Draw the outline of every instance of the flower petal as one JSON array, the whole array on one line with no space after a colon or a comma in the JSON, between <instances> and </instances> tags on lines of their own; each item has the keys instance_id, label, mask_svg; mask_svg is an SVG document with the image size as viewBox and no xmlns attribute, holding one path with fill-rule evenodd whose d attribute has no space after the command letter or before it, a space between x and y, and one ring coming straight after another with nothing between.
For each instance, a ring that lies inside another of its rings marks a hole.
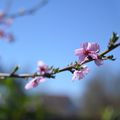
<instances>
[{"instance_id":1,"label":"flower petal","mask_svg":"<svg viewBox=\"0 0 120 120\"><path fill-rule=\"evenodd\" d=\"M83 67L81 70L75 70L73 74L72 80L77 80L78 79L79 80L84 78L85 74L87 74L89 71L88 67L84 66Z\"/></svg>"},{"instance_id":2,"label":"flower petal","mask_svg":"<svg viewBox=\"0 0 120 120\"><path fill-rule=\"evenodd\" d=\"M79 55L79 62L81 62L85 60L86 56L85 55L81 55L80 57Z\"/></svg>"},{"instance_id":3,"label":"flower petal","mask_svg":"<svg viewBox=\"0 0 120 120\"><path fill-rule=\"evenodd\" d=\"M47 65L42 61L38 61L38 68L37 69L38 73L43 74L50 72L49 71L49 69Z\"/></svg>"},{"instance_id":4,"label":"flower petal","mask_svg":"<svg viewBox=\"0 0 120 120\"><path fill-rule=\"evenodd\" d=\"M81 44L81 48L84 48L82 49L87 50L89 43L87 42L85 42Z\"/></svg>"},{"instance_id":5,"label":"flower petal","mask_svg":"<svg viewBox=\"0 0 120 120\"><path fill-rule=\"evenodd\" d=\"M95 59L97 60L94 60L95 64L98 66L103 65L103 60L99 59Z\"/></svg>"},{"instance_id":6,"label":"flower petal","mask_svg":"<svg viewBox=\"0 0 120 120\"><path fill-rule=\"evenodd\" d=\"M98 59L98 54L96 53L92 53L88 55L93 59Z\"/></svg>"},{"instance_id":7,"label":"flower petal","mask_svg":"<svg viewBox=\"0 0 120 120\"><path fill-rule=\"evenodd\" d=\"M87 50L97 52L101 49L100 48L98 44L93 42L94 43L89 43L88 46Z\"/></svg>"},{"instance_id":8,"label":"flower petal","mask_svg":"<svg viewBox=\"0 0 120 120\"><path fill-rule=\"evenodd\" d=\"M85 75L86 74L90 71L88 67L84 65L82 71Z\"/></svg>"},{"instance_id":9,"label":"flower petal","mask_svg":"<svg viewBox=\"0 0 120 120\"><path fill-rule=\"evenodd\" d=\"M38 66L46 66L44 62L42 61L38 61Z\"/></svg>"},{"instance_id":10,"label":"flower petal","mask_svg":"<svg viewBox=\"0 0 120 120\"><path fill-rule=\"evenodd\" d=\"M46 80L42 77L36 77L30 81L25 85L25 89L27 89L27 90L38 86L38 84L45 81Z\"/></svg>"}]
</instances>

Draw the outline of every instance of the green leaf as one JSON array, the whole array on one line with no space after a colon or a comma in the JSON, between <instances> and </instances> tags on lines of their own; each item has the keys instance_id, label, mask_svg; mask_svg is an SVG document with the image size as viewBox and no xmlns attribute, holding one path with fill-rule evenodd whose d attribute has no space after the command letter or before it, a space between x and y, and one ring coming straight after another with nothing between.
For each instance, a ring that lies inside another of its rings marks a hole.
<instances>
[{"instance_id":1,"label":"green leaf","mask_svg":"<svg viewBox=\"0 0 120 120\"><path fill-rule=\"evenodd\" d=\"M108 48L112 48L119 38L118 34L114 32L112 33L112 37L110 38Z\"/></svg>"},{"instance_id":2,"label":"green leaf","mask_svg":"<svg viewBox=\"0 0 120 120\"><path fill-rule=\"evenodd\" d=\"M10 74L13 75L16 71L17 73L17 71L19 68L18 64L17 66L15 66Z\"/></svg>"}]
</instances>

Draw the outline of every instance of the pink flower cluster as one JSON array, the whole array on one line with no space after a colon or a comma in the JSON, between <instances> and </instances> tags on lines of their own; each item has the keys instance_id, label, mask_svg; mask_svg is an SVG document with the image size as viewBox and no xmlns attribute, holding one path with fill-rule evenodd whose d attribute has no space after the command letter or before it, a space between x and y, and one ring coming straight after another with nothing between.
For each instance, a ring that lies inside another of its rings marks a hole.
<instances>
[{"instance_id":1,"label":"pink flower cluster","mask_svg":"<svg viewBox=\"0 0 120 120\"><path fill-rule=\"evenodd\" d=\"M79 57L79 63L82 63L89 59L92 60L94 60L95 63L97 63L95 64L99 66L102 65L102 59L99 58L98 53L100 50L100 48L98 44L96 43L84 42L86 43L81 44L81 47L80 48L75 50L75 55ZM78 79L82 79L85 75L86 74L88 73L89 69L87 67L83 67L83 68L79 70L75 70L73 74L73 79L72 77L73 80Z\"/></svg>"},{"instance_id":2,"label":"pink flower cluster","mask_svg":"<svg viewBox=\"0 0 120 120\"><path fill-rule=\"evenodd\" d=\"M102 59L100 59L98 53L100 50L100 48L98 44L96 43L85 42L87 43L83 43L80 48L75 50L75 55L79 57L78 63L83 63L87 60L94 60L95 64L99 66L102 65ZM85 66L80 66L80 68L79 69L75 68L74 67L75 71L74 69L72 80L74 80L79 79L77 80L83 79L85 75L89 72L89 68ZM44 80L46 79L42 76L38 77L35 77L30 81L26 84L25 89L28 89L33 88L39 85L39 83L46 81ZM37 72L38 76L39 74L41 75L45 75L46 73L50 73L50 69L44 62L40 61L38 63Z\"/></svg>"},{"instance_id":3,"label":"pink flower cluster","mask_svg":"<svg viewBox=\"0 0 120 120\"><path fill-rule=\"evenodd\" d=\"M9 42L13 41L14 39L13 34L8 32L6 32L8 28L9 28L13 21L13 19L11 18L6 18L5 15L4 11L0 11L0 39L4 39L8 41Z\"/></svg>"},{"instance_id":4,"label":"pink flower cluster","mask_svg":"<svg viewBox=\"0 0 120 120\"><path fill-rule=\"evenodd\" d=\"M39 85L39 83L46 81L45 80L45 78L41 76L40 77L36 77L34 78L26 84L25 89L28 89L33 88ZM46 73L49 73L49 68L44 62L40 61L39 60L37 70L38 74L43 75Z\"/></svg>"}]
</instances>

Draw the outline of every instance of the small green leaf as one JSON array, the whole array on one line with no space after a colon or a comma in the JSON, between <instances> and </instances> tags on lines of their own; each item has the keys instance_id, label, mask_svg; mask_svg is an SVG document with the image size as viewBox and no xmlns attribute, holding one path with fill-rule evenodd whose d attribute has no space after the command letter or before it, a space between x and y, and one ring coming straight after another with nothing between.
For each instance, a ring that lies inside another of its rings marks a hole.
<instances>
[{"instance_id":1,"label":"small green leaf","mask_svg":"<svg viewBox=\"0 0 120 120\"><path fill-rule=\"evenodd\" d=\"M19 68L18 64L17 66L15 66L10 74L11 75L15 74Z\"/></svg>"},{"instance_id":2,"label":"small green leaf","mask_svg":"<svg viewBox=\"0 0 120 120\"><path fill-rule=\"evenodd\" d=\"M108 48L112 48L119 38L118 34L114 32L113 31L112 36L109 41Z\"/></svg>"},{"instance_id":3,"label":"small green leaf","mask_svg":"<svg viewBox=\"0 0 120 120\"><path fill-rule=\"evenodd\" d=\"M57 68L53 71L55 71L55 73L59 72L59 68Z\"/></svg>"}]
</instances>

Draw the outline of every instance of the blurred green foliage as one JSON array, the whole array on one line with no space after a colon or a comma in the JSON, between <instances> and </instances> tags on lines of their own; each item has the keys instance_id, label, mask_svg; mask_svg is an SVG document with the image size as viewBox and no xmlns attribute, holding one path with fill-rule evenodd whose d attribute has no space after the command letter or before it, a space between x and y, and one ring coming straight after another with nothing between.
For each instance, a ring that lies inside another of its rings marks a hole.
<instances>
[{"instance_id":1,"label":"blurred green foliage","mask_svg":"<svg viewBox=\"0 0 120 120\"><path fill-rule=\"evenodd\" d=\"M10 78L4 79L0 79L0 120L54 120L58 119L63 120L61 119L66 119L73 120L71 119L78 120L120 120L120 77L116 75L114 76L109 72L102 71L104 72L94 75L91 79L90 77L89 81L86 85L86 90L82 97L80 99L80 103L78 107L77 105L77 112L75 111L72 112L76 112L72 118L71 115L70 115L66 117L59 114L54 114L57 112L52 109L46 110L42 105L42 103L40 99L41 97L40 95L28 96L25 91L23 83L24 83L22 79L16 79ZM56 105L60 106L58 101ZM49 98L48 96L48 100L50 100ZM48 102L51 103L52 101ZM45 104L47 105L48 104L44 103Z\"/></svg>"},{"instance_id":2,"label":"blurred green foliage","mask_svg":"<svg viewBox=\"0 0 120 120\"><path fill-rule=\"evenodd\" d=\"M0 80L0 120L34 120L43 119L44 115L44 109L41 107L39 99L34 99L34 97L32 97L25 95L25 93L23 89L24 88L22 84L21 80L15 80L11 78L6 78L8 79Z\"/></svg>"}]
</instances>

